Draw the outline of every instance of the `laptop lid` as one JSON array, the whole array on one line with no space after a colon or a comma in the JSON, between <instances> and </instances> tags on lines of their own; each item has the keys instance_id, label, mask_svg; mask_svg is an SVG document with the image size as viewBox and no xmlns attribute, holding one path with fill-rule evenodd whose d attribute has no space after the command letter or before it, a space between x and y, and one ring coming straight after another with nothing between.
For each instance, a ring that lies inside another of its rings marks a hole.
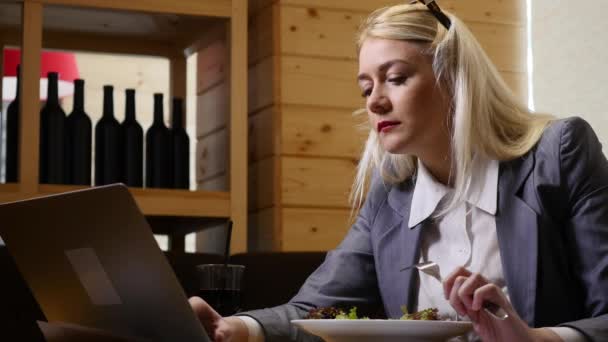
<instances>
[{"instance_id":1,"label":"laptop lid","mask_svg":"<svg viewBox=\"0 0 608 342\"><path fill-rule=\"evenodd\" d=\"M0 205L0 234L21 273L49 322L66 322L110 331L123 335L145 338L154 341L210 341L188 303L187 299L165 257L160 250L149 226L126 187L116 184Z\"/></svg>"},{"instance_id":2,"label":"laptop lid","mask_svg":"<svg viewBox=\"0 0 608 342\"><path fill-rule=\"evenodd\" d=\"M21 341L44 342L45 339L37 324L38 320L44 321L46 319L40 310L38 304L30 292L29 288L23 280L12 259L5 247L0 236L0 336L0 341Z\"/></svg>"}]
</instances>

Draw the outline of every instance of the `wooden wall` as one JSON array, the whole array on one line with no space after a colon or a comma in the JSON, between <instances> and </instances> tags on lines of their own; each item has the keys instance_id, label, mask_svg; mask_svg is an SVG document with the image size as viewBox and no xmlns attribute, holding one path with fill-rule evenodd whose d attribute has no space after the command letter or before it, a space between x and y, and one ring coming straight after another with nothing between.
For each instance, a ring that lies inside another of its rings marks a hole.
<instances>
[{"instance_id":1,"label":"wooden wall","mask_svg":"<svg viewBox=\"0 0 608 342\"><path fill-rule=\"evenodd\" d=\"M347 199L355 168L367 132L360 128L366 119L351 115L354 110L363 106L356 81L357 63L354 42L356 29L361 20L375 8L403 1L373 0L364 2L345 0L252 0L249 38L249 143L250 215L249 250L325 250L335 247L347 231L350 212ZM523 0L507 1L441 0L440 5L465 20L509 84L523 99L526 93L525 60L525 13ZM226 133L225 128L226 108L225 85L221 80L221 60L225 53L225 44L221 40L199 52L199 77L198 181L200 188L225 188Z\"/></svg>"}]
</instances>

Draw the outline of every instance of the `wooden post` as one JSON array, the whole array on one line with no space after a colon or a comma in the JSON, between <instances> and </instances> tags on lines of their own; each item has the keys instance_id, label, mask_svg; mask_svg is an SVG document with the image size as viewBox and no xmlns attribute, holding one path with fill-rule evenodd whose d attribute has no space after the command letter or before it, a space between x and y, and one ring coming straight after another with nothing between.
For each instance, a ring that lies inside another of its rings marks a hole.
<instances>
[{"instance_id":1,"label":"wooden post","mask_svg":"<svg viewBox=\"0 0 608 342\"><path fill-rule=\"evenodd\" d=\"M231 217L234 224L231 245L231 253L243 252L247 250L247 232L248 228L247 217L247 183L248 157L247 146L248 136L247 73L248 69L247 56L247 23L248 17L247 0L232 0L232 15L229 28L230 48L230 68L229 72L230 92L230 171Z\"/></svg>"},{"instance_id":2,"label":"wooden post","mask_svg":"<svg viewBox=\"0 0 608 342\"><path fill-rule=\"evenodd\" d=\"M171 234L168 236L169 240L169 251L176 253L181 254L185 253L185 235L180 233L174 233L176 234Z\"/></svg>"},{"instance_id":3,"label":"wooden post","mask_svg":"<svg viewBox=\"0 0 608 342\"><path fill-rule=\"evenodd\" d=\"M39 130L40 118L39 113L40 109L39 92L40 60L42 44L43 5L39 2L24 0L22 10L21 74L21 95L20 100L21 116L20 125L19 178L21 193L28 197L35 195L38 191L39 171Z\"/></svg>"}]
</instances>

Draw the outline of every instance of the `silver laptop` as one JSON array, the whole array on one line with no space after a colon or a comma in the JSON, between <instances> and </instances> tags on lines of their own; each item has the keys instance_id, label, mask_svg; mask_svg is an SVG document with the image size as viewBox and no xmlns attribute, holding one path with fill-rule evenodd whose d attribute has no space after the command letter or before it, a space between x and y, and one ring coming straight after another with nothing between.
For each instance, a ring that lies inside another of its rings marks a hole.
<instances>
[{"instance_id":1,"label":"silver laptop","mask_svg":"<svg viewBox=\"0 0 608 342\"><path fill-rule=\"evenodd\" d=\"M150 227L125 186L117 184L0 205L0 234L20 271L49 322L66 322L105 330L123 335L144 338L153 341L210 341L189 305L186 297L176 277L154 238Z\"/></svg>"}]
</instances>

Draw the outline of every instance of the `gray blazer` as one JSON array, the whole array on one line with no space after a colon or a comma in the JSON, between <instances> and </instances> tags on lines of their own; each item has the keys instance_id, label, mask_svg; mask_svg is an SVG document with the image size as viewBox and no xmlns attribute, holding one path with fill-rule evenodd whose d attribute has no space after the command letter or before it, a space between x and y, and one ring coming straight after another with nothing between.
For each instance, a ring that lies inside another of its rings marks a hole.
<instances>
[{"instance_id":1,"label":"gray blazer","mask_svg":"<svg viewBox=\"0 0 608 342\"><path fill-rule=\"evenodd\" d=\"M533 327L564 325L576 329L593 341L608 341L608 163L601 150L601 145L589 124L579 117L554 121L545 131L538 144L524 156L515 160L500 163L496 226L504 273L512 304L523 320ZM411 180L395 186L388 186L375 179L359 216L341 244L327 255L326 260L306 281L297 295L287 304L274 308L245 312L262 324L267 341L281 341L285 340L312 341L317 339L289 325L289 320L301 318L313 307L339 306L381 306L389 318L398 318L401 314L400 306L406 304L411 311L417 300L417 271L399 271L405 266L415 263L419 258L419 243L423 222L413 229L407 227L414 185Z\"/></svg>"}]
</instances>

